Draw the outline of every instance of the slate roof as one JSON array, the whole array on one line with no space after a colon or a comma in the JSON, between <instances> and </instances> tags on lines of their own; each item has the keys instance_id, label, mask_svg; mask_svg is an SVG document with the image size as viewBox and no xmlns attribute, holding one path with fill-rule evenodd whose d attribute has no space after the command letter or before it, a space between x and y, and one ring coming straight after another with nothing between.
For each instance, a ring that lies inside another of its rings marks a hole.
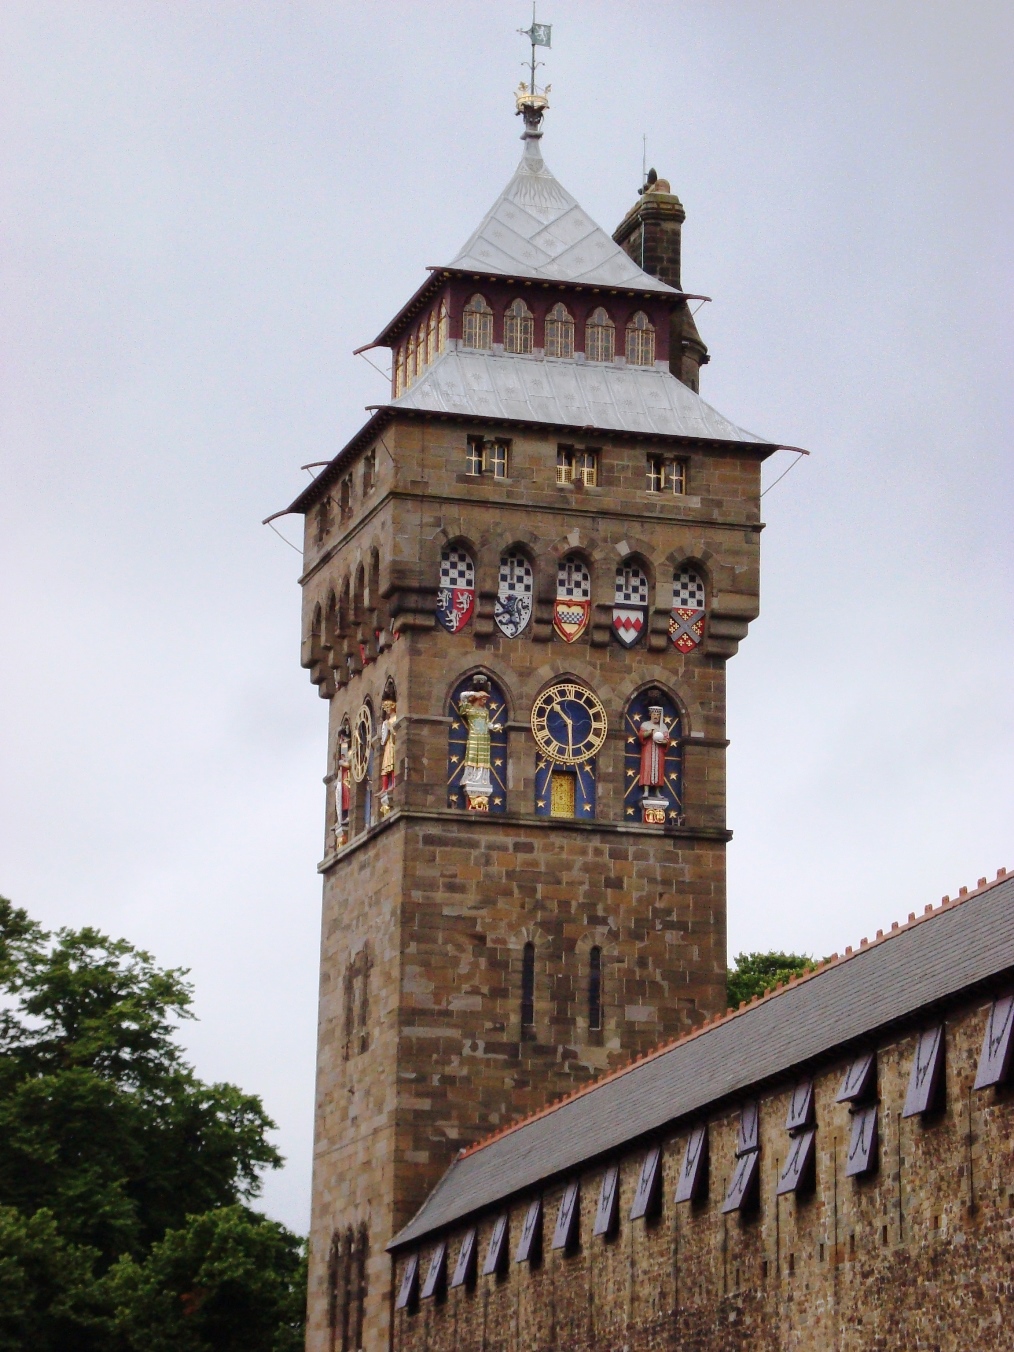
<instances>
[{"instance_id":1,"label":"slate roof","mask_svg":"<svg viewBox=\"0 0 1014 1352\"><path fill-rule=\"evenodd\" d=\"M774 444L734 424L660 366L642 367L515 355L457 348L446 351L392 404L392 408L485 417L650 434L658 434L735 443L753 443L770 447Z\"/></svg>"},{"instance_id":2,"label":"slate roof","mask_svg":"<svg viewBox=\"0 0 1014 1352\"><path fill-rule=\"evenodd\" d=\"M658 293L679 294L669 285L643 271L589 216L559 183L543 161L537 138L525 140L525 151L516 172L473 234L448 266L460 270L554 281L635 288Z\"/></svg>"},{"instance_id":3,"label":"slate roof","mask_svg":"<svg viewBox=\"0 0 1014 1352\"><path fill-rule=\"evenodd\" d=\"M391 1241L390 1248L398 1248L572 1169L730 1098L854 1045L953 997L1014 973L1014 878L1013 874L913 922L858 951L587 1088L477 1146L454 1162L410 1223Z\"/></svg>"}]
</instances>

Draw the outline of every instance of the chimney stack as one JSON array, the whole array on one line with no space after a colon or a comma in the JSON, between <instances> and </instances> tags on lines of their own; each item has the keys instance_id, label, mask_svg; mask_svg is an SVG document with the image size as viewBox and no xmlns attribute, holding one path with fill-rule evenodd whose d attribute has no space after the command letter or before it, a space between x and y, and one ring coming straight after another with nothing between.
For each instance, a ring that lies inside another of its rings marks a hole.
<instances>
[{"instance_id":1,"label":"chimney stack","mask_svg":"<svg viewBox=\"0 0 1014 1352\"><path fill-rule=\"evenodd\" d=\"M666 180L658 177L652 169L636 204L631 208L613 235L613 239L645 272L681 291L681 230L686 211ZM700 367L709 361L709 356L685 301L674 309L671 320L670 351L670 372L692 390L698 393Z\"/></svg>"}]
</instances>

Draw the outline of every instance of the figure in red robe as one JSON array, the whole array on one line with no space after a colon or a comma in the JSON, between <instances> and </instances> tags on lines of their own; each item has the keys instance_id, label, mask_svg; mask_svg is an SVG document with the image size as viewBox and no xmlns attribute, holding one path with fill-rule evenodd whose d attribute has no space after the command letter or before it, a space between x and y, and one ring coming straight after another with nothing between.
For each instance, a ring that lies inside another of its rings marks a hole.
<instances>
[{"instance_id":1,"label":"figure in red robe","mask_svg":"<svg viewBox=\"0 0 1014 1352\"><path fill-rule=\"evenodd\" d=\"M666 749L671 743L669 728L665 722L663 707L651 706L648 711L649 719L640 726L639 734L642 745L639 783L644 790L644 797L654 796L652 792L659 793L664 789Z\"/></svg>"}]
</instances>

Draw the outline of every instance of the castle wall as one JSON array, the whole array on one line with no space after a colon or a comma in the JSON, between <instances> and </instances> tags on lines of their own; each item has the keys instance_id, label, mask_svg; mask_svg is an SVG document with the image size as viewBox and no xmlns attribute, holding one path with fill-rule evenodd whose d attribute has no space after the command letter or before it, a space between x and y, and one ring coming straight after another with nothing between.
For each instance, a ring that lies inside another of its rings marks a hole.
<instances>
[{"instance_id":1,"label":"castle wall","mask_svg":"<svg viewBox=\"0 0 1014 1352\"><path fill-rule=\"evenodd\" d=\"M676 1206L674 1197L691 1123L663 1135L661 1211L654 1220L627 1220L647 1142L620 1158L619 1228L609 1240L591 1234L606 1160L581 1173L580 1244L572 1253L551 1250L553 1229L567 1179L550 1180L544 1189L543 1256L539 1265L513 1261L530 1195L509 1199L511 1250L507 1270L396 1313L393 1334L395 1352L537 1349L728 1352L748 1346L764 1352L869 1352L962 1352L1009 1348L1012 1298L1009 1274L1014 1252L1010 1158L1014 1128L1012 1089L972 1090L989 1003L977 1000L953 1011L945 1025L946 1106L935 1115L902 1119L918 1029L887 1039L878 1047L880 1166L872 1177L855 1179L844 1175L850 1128L849 1105L834 1103L849 1059L827 1064L814 1078L817 1142L815 1187L810 1195L774 1197L788 1145L785 1121L793 1084L761 1089L760 1101L760 1201L753 1214L720 1214L733 1166L739 1122L738 1105L717 1107L709 1122L711 1165L707 1200ZM478 1218L480 1272L495 1215ZM453 1272L465 1224L449 1235L448 1272ZM421 1249L420 1272L425 1276L433 1244ZM406 1251L396 1260L396 1284L410 1255Z\"/></svg>"}]
</instances>

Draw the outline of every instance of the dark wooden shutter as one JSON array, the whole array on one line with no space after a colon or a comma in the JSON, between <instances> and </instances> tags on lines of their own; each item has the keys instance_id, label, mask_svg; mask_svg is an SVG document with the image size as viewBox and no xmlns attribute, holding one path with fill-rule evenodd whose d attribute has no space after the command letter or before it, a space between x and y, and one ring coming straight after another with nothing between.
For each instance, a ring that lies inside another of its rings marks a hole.
<instances>
[{"instance_id":1,"label":"dark wooden shutter","mask_svg":"<svg viewBox=\"0 0 1014 1352\"><path fill-rule=\"evenodd\" d=\"M815 1182L816 1130L811 1128L798 1133L791 1140L790 1149L777 1184L776 1195L783 1195L794 1192L801 1195L811 1190Z\"/></svg>"},{"instance_id":2,"label":"dark wooden shutter","mask_svg":"<svg viewBox=\"0 0 1014 1352\"><path fill-rule=\"evenodd\" d=\"M541 1255L542 1207L542 1198L536 1198L529 1205L523 1224L515 1259L517 1263L528 1262L537 1263Z\"/></svg>"},{"instance_id":3,"label":"dark wooden shutter","mask_svg":"<svg viewBox=\"0 0 1014 1352\"><path fill-rule=\"evenodd\" d=\"M475 1282L477 1262L477 1230L474 1226L468 1230L462 1240L450 1286L454 1288L464 1286L471 1287Z\"/></svg>"},{"instance_id":4,"label":"dark wooden shutter","mask_svg":"<svg viewBox=\"0 0 1014 1352\"><path fill-rule=\"evenodd\" d=\"M700 1124L693 1129L686 1146L675 1198L677 1203L696 1202L706 1197L708 1182L708 1159L709 1141L707 1124Z\"/></svg>"},{"instance_id":5,"label":"dark wooden shutter","mask_svg":"<svg viewBox=\"0 0 1014 1352\"><path fill-rule=\"evenodd\" d=\"M754 1150L738 1157L734 1173L721 1209L723 1214L739 1211L749 1211L755 1208L759 1199L759 1150Z\"/></svg>"},{"instance_id":6,"label":"dark wooden shutter","mask_svg":"<svg viewBox=\"0 0 1014 1352\"><path fill-rule=\"evenodd\" d=\"M579 1227L580 1201L580 1184L578 1179L570 1181L567 1185L558 1211L552 1244L554 1250L568 1250L576 1246Z\"/></svg>"},{"instance_id":7,"label":"dark wooden shutter","mask_svg":"<svg viewBox=\"0 0 1014 1352\"><path fill-rule=\"evenodd\" d=\"M740 1156L759 1149L759 1106L757 1101L747 1101L741 1105L736 1154Z\"/></svg>"},{"instance_id":8,"label":"dark wooden shutter","mask_svg":"<svg viewBox=\"0 0 1014 1352\"><path fill-rule=\"evenodd\" d=\"M858 1057L850 1064L836 1098L836 1102L860 1103L870 1098L875 1088L876 1076L876 1052L868 1052Z\"/></svg>"},{"instance_id":9,"label":"dark wooden shutter","mask_svg":"<svg viewBox=\"0 0 1014 1352\"><path fill-rule=\"evenodd\" d=\"M850 1140L846 1163L846 1176L855 1177L875 1172L878 1166L878 1137L877 1106L873 1104L856 1109L853 1113Z\"/></svg>"},{"instance_id":10,"label":"dark wooden shutter","mask_svg":"<svg viewBox=\"0 0 1014 1352\"><path fill-rule=\"evenodd\" d=\"M814 1125L814 1100L812 1080L804 1080L795 1085L788 1109L785 1125L790 1134L794 1134Z\"/></svg>"},{"instance_id":11,"label":"dark wooden shutter","mask_svg":"<svg viewBox=\"0 0 1014 1352\"><path fill-rule=\"evenodd\" d=\"M483 1268L483 1275L498 1275L503 1272L506 1265L508 1250L509 1230L509 1218L507 1213L502 1213L495 1222L487 1250Z\"/></svg>"},{"instance_id":12,"label":"dark wooden shutter","mask_svg":"<svg viewBox=\"0 0 1014 1352\"><path fill-rule=\"evenodd\" d=\"M404 1268L395 1307L397 1310L413 1308L416 1302L418 1290L419 1254L415 1252L409 1258Z\"/></svg>"},{"instance_id":13,"label":"dark wooden shutter","mask_svg":"<svg viewBox=\"0 0 1014 1352\"><path fill-rule=\"evenodd\" d=\"M941 1105L941 1092L944 1087L943 1071L944 1065L944 1030L942 1024L923 1032L917 1041L907 1094L902 1116L906 1118L930 1112Z\"/></svg>"},{"instance_id":14,"label":"dark wooden shutter","mask_svg":"<svg viewBox=\"0 0 1014 1352\"><path fill-rule=\"evenodd\" d=\"M618 1163L607 1167L602 1179L597 1210L593 1230L595 1236L611 1236L615 1231L618 1219L619 1185L620 1169Z\"/></svg>"},{"instance_id":15,"label":"dark wooden shutter","mask_svg":"<svg viewBox=\"0 0 1014 1352\"><path fill-rule=\"evenodd\" d=\"M654 1215L658 1208L661 1182L661 1146L656 1145L650 1148L644 1157L630 1214L631 1220Z\"/></svg>"},{"instance_id":16,"label":"dark wooden shutter","mask_svg":"<svg viewBox=\"0 0 1014 1352\"><path fill-rule=\"evenodd\" d=\"M1012 1031L1014 1027L1014 996L1006 996L993 1002L988 1017L974 1087L979 1089L1001 1084L1007 1079L1013 1046Z\"/></svg>"},{"instance_id":17,"label":"dark wooden shutter","mask_svg":"<svg viewBox=\"0 0 1014 1352\"><path fill-rule=\"evenodd\" d=\"M428 1299L442 1294L446 1281L447 1240L440 1240L433 1252L421 1294L421 1299Z\"/></svg>"}]
</instances>

